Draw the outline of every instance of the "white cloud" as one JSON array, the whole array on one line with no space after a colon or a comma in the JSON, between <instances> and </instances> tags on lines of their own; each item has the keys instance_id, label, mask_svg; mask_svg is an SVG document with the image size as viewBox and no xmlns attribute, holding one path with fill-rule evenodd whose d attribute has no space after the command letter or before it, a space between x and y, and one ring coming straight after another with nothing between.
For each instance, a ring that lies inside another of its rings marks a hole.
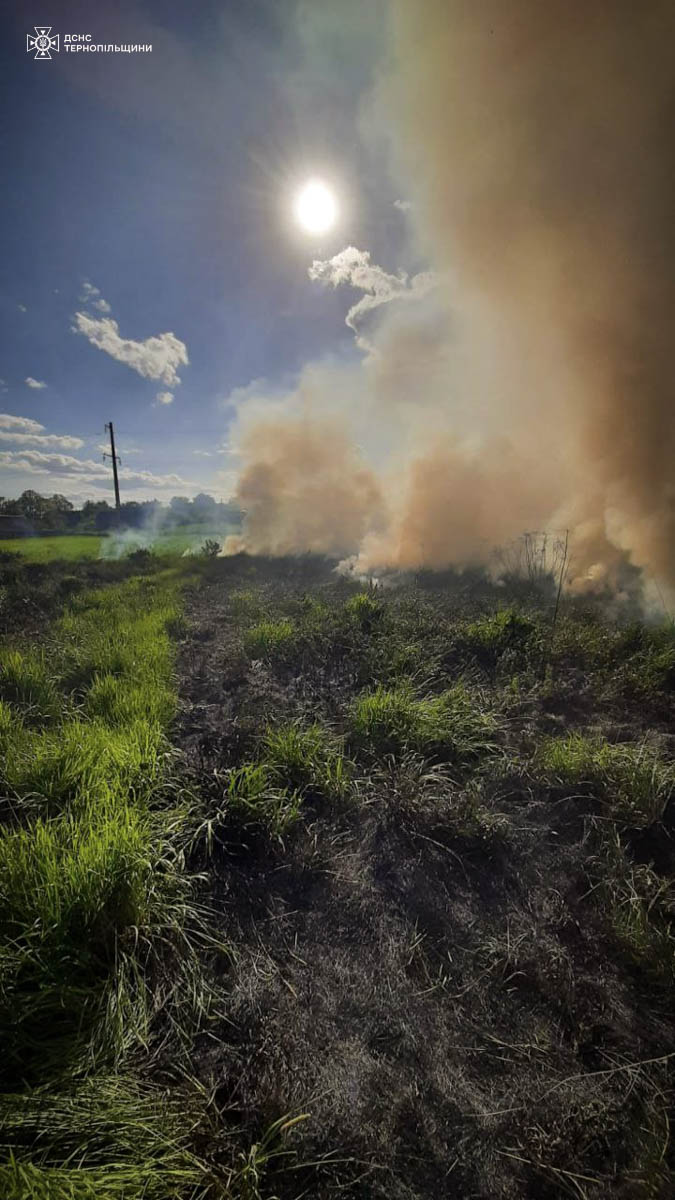
<instances>
[{"instance_id":1,"label":"white cloud","mask_svg":"<svg viewBox=\"0 0 675 1200\"><path fill-rule=\"evenodd\" d=\"M14 451L0 451L0 465L7 469L22 470L36 474L46 474L53 473L70 475L75 474L102 474L102 467L98 464L91 460L80 460L68 455L53 453L45 453L38 450L27 449Z\"/></svg>"},{"instance_id":2,"label":"white cloud","mask_svg":"<svg viewBox=\"0 0 675 1200\"><path fill-rule=\"evenodd\" d=\"M101 297L100 289L92 285L89 281L85 280L82 286L82 292L79 298L81 302L90 304L90 306L105 314L110 313L111 309L110 305L105 299Z\"/></svg>"},{"instance_id":3,"label":"white cloud","mask_svg":"<svg viewBox=\"0 0 675 1200\"><path fill-rule=\"evenodd\" d=\"M314 261L308 271L310 279L335 286L346 284L365 293L348 311L345 322L356 334L358 344L364 349L370 349L369 343L360 335L359 322L366 313L394 300L420 299L436 286L437 280L433 272L422 272L410 278L405 272L390 275L383 268L370 262L370 252L349 246L330 259Z\"/></svg>"},{"instance_id":4,"label":"white cloud","mask_svg":"<svg viewBox=\"0 0 675 1200\"><path fill-rule=\"evenodd\" d=\"M116 444L116 451L120 456L126 456L140 454L141 450L136 447L122 447ZM109 442L97 443L95 447L103 453L110 453L110 446Z\"/></svg>"},{"instance_id":5,"label":"white cloud","mask_svg":"<svg viewBox=\"0 0 675 1200\"><path fill-rule=\"evenodd\" d=\"M121 338L117 321L109 317L95 318L83 312L77 312L74 317L73 332L82 334L95 346L132 369L145 378L160 380L167 385L175 386L181 382L176 370L179 365L189 365L186 345L171 332L150 337L143 341Z\"/></svg>"},{"instance_id":6,"label":"white cloud","mask_svg":"<svg viewBox=\"0 0 675 1200\"><path fill-rule=\"evenodd\" d=\"M28 449L13 451L0 451L0 467L28 474L41 475L48 475L60 478L75 478L80 486L84 483L109 486L112 478L110 468L91 460L82 460L69 455ZM197 484L174 473L158 475L148 471L134 471L129 468L124 468L119 471L119 480L133 486L143 486L162 489L181 488L197 488Z\"/></svg>"},{"instance_id":7,"label":"white cloud","mask_svg":"<svg viewBox=\"0 0 675 1200\"><path fill-rule=\"evenodd\" d=\"M42 381L39 381L30 376L25 379L25 384L32 389L43 389L47 387L46 383Z\"/></svg>"},{"instance_id":8,"label":"white cloud","mask_svg":"<svg viewBox=\"0 0 675 1200\"><path fill-rule=\"evenodd\" d=\"M170 405L174 400L174 394L169 391L161 391L156 394L155 399L155 404L162 405Z\"/></svg>"},{"instance_id":9,"label":"white cloud","mask_svg":"<svg viewBox=\"0 0 675 1200\"><path fill-rule=\"evenodd\" d=\"M22 304L18 303L17 307L20 312L25 313L28 311L26 306Z\"/></svg>"},{"instance_id":10,"label":"white cloud","mask_svg":"<svg viewBox=\"0 0 675 1200\"><path fill-rule=\"evenodd\" d=\"M8 414L0 414L0 428L5 429L14 429L28 433L41 433L45 428L41 423L29 418Z\"/></svg>"},{"instance_id":11,"label":"white cloud","mask_svg":"<svg viewBox=\"0 0 675 1200\"><path fill-rule=\"evenodd\" d=\"M213 456L213 452L202 450L196 449L191 452L195 456L202 457L204 458Z\"/></svg>"},{"instance_id":12,"label":"white cloud","mask_svg":"<svg viewBox=\"0 0 675 1200\"><path fill-rule=\"evenodd\" d=\"M10 442L20 445L28 445L48 447L58 447L69 450L80 449L84 444L83 439L73 436L0 430L0 442Z\"/></svg>"},{"instance_id":13,"label":"white cloud","mask_svg":"<svg viewBox=\"0 0 675 1200\"><path fill-rule=\"evenodd\" d=\"M394 202L394 206L403 212L407 212L412 210L414 206L411 201L407 200L396 199Z\"/></svg>"}]
</instances>

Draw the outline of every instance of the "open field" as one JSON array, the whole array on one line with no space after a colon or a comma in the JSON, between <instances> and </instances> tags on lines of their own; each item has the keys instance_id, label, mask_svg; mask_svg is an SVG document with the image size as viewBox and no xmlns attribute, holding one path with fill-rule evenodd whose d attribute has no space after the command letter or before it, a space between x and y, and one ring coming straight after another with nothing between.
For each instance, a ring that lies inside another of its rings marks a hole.
<instances>
[{"instance_id":1,"label":"open field","mask_svg":"<svg viewBox=\"0 0 675 1200\"><path fill-rule=\"evenodd\" d=\"M675 865L675 635L669 623L647 626L614 606L566 598L552 638L553 589L516 580L497 587L479 573L423 573L383 590L346 581L320 560L146 558L133 562L4 568L5 608L19 612L24 591L52 617L38 638L6 640L0 670L0 746L4 804L0 858L3 1059L0 1191L14 1200L103 1197L107 1200L263 1200L346 1196L387 1200L600 1197L665 1200L675 1188L675 1166L668 1117L672 1101Z\"/></svg>"},{"instance_id":2,"label":"open field","mask_svg":"<svg viewBox=\"0 0 675 1200\"><path fill-rule=\"evenodd\" d=\"M8 539L0 539L0 553L11 553L20 554L31 562L48 562L56 560L76 561L89 558L97 558L100 554L103 537L94 535L62 535L51 537L20 537Z\"/></svg>"},{"instance_id":3,"label":"open field","mask_svg":"<svg viewBox=\"0 0 675 1200\"><path fill-rule=\"evenodd\" d=\"M206 540L217 540L221 546L228 534L237 532L238 526L214 527L192 525L154 534L150 531L126 529L122 535L68 535L49 537L31 537L0 539L0 552L20 554L30 562L77 561L84 559L107 558L114 559L138 549L150 549L157 554L181 554L187 550L197 553Z\"/></svg>"}]
</instances>

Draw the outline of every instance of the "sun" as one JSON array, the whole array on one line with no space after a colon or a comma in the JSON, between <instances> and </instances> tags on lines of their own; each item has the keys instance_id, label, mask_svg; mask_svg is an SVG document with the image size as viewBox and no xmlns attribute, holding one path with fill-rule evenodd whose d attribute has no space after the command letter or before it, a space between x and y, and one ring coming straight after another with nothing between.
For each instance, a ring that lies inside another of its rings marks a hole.
<instances>
[{"instance_id":1,"label":"sun","mask_svg":"<svg viewBox=\"0 0 675 1200\"><path fill-rule=\"evenodd\" d=\"M309 180L296 195L294 206L294 213L299 226L308 234L321 234L326 232L334 226L337 219L338 211L337 202L334 194L327 185L319 180Z\"/></svg>"}]
</instances>

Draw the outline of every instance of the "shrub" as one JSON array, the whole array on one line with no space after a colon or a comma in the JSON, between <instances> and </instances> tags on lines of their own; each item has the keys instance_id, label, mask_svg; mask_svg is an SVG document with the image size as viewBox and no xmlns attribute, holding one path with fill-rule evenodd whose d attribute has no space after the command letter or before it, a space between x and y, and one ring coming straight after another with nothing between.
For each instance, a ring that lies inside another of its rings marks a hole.
<instances>
[{"instance_id":1,"label":"shrub","mask_svg":"<svg viewBox=\"0 0 675 1200\"><path fill-rule=\"evenodd\" d=\"M512 609L505 609L491 616L481 618L467 626L464 631L464 641L467 646L484 665L495 667L503 654L510 650L512 658L523 658L536 642L537 626L533 621Z\"/></svg>"},{"instance_id":2,"label":"shrub","mask_svg":"<svg viewBox=\"0 0 675 1200\"><path fill-rule=\"evenodd\" d=\"M351 597L346 601L344 606L347 616L365 630L370 630L375 624L381 620L383 613L383 607L377 598L370 592L361 592Z\"/></svg>"},{"instance_id":3,"label":"shrub","mask_svg":"<svg viewBox=\"0 0 675 1200\"><path fill-rule=\"evenodd\" d=\"M154 556L152 552L149 548L141 547L130 552L127 557L129 562L135 569L140 570L149 568L154 563Z\"/></svg>"}]
</instances>

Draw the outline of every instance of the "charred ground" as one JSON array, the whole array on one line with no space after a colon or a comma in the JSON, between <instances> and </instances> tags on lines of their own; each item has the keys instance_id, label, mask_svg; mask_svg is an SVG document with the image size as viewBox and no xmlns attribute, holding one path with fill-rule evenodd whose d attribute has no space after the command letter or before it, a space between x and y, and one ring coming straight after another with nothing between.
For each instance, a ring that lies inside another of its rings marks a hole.
<instances>
[{"instance_id":1,"label":"charred ground","mask_svg":"<svg viewBox=\"0 0 675 1200\"><path fill-rule=\"evenodd\" d=\"M667 1197L675 1179L668 1118L673 1036L673 735L675 640L668 625L651 628L596 603L566 601L551 643L552 592L523 584L495 587L480 574L418 575L386 588L362 588L317 562L239 558L212 562L186 601L187 630L179 646L180 714L175 733L201 816L189 851L191 866L203 872L219 935L233 953L220 977L222 1014L197 1040L192 1067L214 1096L234 1162L282 1117L306 1114L248 1195L386 1197L390 1200L442 1197Z\"/></svg>"}]
</instances>

